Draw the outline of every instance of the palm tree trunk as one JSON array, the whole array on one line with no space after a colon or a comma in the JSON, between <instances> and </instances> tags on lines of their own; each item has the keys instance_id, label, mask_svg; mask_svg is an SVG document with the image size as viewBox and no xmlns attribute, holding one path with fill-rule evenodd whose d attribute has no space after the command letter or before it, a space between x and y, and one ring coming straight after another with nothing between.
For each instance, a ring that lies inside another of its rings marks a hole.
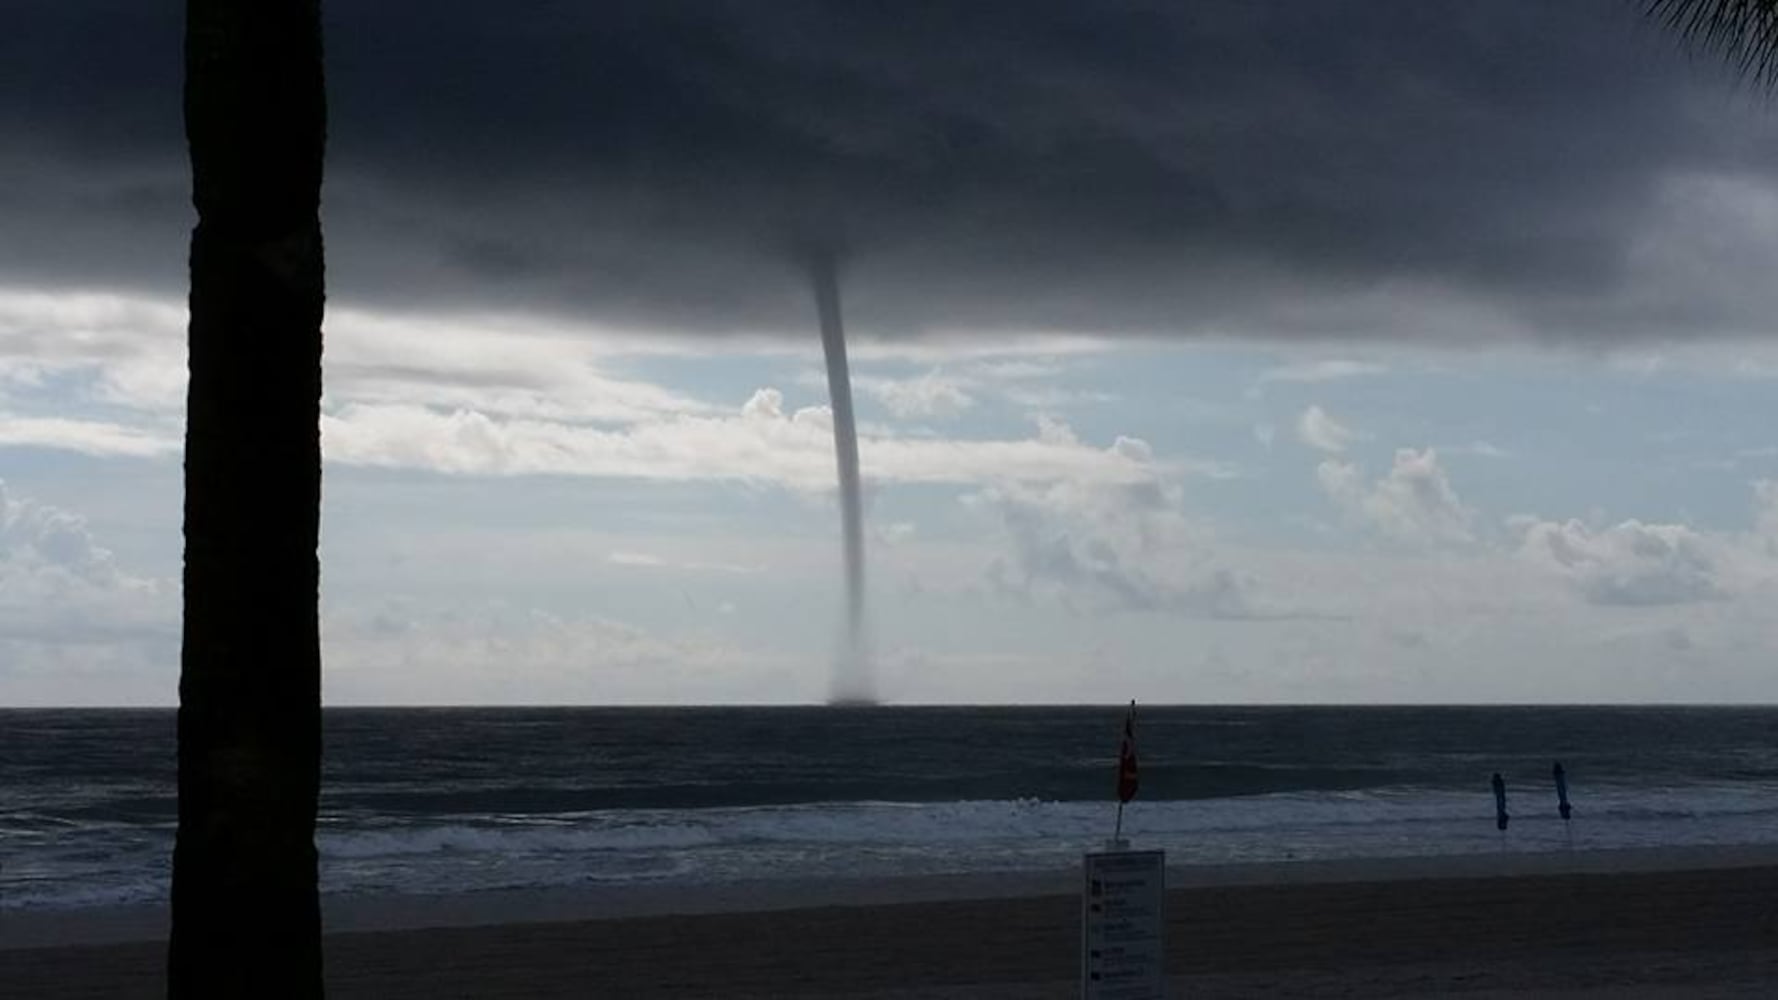
<instances>
[{"instance_id":1,"label":"palm tree trunk","mask_svg":"<svg viewBox=\"0 0 1778 1000\"><path fill-rule=\"evenodd\" d=\"M320 652L318 635L319 413L324 282L319 206L326 124L318 0L187 0L185 116L198 221L192 237L185 487L184 625L178 727L179 822L173 868L170 997L320 997L322 990L315 826L320 770Z\"/></svg>"}]
</instances>

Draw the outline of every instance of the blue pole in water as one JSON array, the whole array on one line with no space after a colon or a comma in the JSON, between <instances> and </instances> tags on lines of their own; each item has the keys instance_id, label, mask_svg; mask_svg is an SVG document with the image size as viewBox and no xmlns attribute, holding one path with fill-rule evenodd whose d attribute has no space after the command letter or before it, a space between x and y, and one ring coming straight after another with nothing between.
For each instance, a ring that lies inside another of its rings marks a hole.
<instances>
[{"instance_id":1,"label":"blue pole in water","mask_svg":"<svg viewBox=\"0 0 1778 1000\"><path fill-rule=\"evenodd\" d=\"M1506 797L1506 788L1504 780L1497 771L1492 777L1491 781L1496 807L1496 823L1497 829L1503 834L1507 831L1510 818L1507 810Z\"/></svg>"},{"instance_id":2,"label":"blue pole in water","mask_svg":"<svg viewBox=\"0 0 1778 1000\"><path fill-rule=\"evenodd\" d=\"M1559 814L1564 824L1564 832L1566 845L1571 850L1573 846L1571 820L1572 808L1568 798L1568 789L1565 768L1559 760L1553 763L1552 773L1557 793Z\"/></svg>"}]
</instances>

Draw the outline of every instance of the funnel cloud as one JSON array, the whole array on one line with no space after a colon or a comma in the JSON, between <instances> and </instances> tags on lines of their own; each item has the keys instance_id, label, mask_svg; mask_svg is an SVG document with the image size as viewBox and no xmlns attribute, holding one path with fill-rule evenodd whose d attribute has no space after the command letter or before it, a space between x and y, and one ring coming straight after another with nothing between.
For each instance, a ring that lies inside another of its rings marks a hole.
<instances>
[{"instance_id":1,"label":"funnel cloud","mask_svg":"<svg viewBox=\"0 0 1778 1000\"><path fill-rule=\"evenodd\" d=\"M835 662L829 698L834 704L869 702L875 700L865 641L865 562L859 453L835 257L830 250L812 255L811 268L830 397L841 510L847 617L844 644Z\"/></svg>"}]
</instances>

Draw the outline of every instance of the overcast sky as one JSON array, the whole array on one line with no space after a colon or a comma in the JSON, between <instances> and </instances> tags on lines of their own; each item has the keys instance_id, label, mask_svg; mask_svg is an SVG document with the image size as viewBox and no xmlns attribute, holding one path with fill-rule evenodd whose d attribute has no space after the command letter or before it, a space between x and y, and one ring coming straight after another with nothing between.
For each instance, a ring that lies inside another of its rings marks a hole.
<instances>
[{"instance_id":1,"label":"overcast sky","mask_svg":"<svg viewBox=\"0 0 1778 1000\"><path fill-rule=\"evenodd\" d=\"M871 645L881 694L898 701L1774 701L1778 678L1778 107L1644 22L1634 2L1304 2L728 3L664 0L488 5L332 3L326 15L331 131L324 213L329 259L323 578L325 688L330 703L778 702L822 699L844 614L832 436L805 251L839 252L866 481ZM179 108L179 7L62 0L12 11L0 56L0 704L170 704L176 700L185 255L191 216Z\"/></svg>"}]
</instances>

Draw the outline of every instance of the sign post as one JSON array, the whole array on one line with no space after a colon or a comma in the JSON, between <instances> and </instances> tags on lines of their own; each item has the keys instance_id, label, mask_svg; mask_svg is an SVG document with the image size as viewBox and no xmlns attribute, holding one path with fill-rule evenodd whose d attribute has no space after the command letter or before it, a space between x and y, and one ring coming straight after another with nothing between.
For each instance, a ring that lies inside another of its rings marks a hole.
<instances>
[{"instance_id":1,"label":"sign post","mask_svg":"<svg viewBox=\"0 0 1778 1000\"><path fill-rule=\"evenodd\" d=\"M1163 1000L1165 988L1164 936L1165 910L1165 852L1118 850L1085 854L1083 872L1081 1000Z\"/></svg>"},{"instance_id":2,"label":"sign post","mask_svg":"<svg viewBox=\"0 0 1778 1000\"><path fill-rule=\"evenodd\" d=\"M1136 796L1139 781L1134 724L1136 707L1133 700L1126 718L1119 753L1116 790L1118 802L1114 835L1104 851L1086 853L1083 858L1081 1000L1164 1000L1165 986L1165 854L1160 850L1131 851L1122 836L1124 805Z\"/></svg>"}]
</instances>

